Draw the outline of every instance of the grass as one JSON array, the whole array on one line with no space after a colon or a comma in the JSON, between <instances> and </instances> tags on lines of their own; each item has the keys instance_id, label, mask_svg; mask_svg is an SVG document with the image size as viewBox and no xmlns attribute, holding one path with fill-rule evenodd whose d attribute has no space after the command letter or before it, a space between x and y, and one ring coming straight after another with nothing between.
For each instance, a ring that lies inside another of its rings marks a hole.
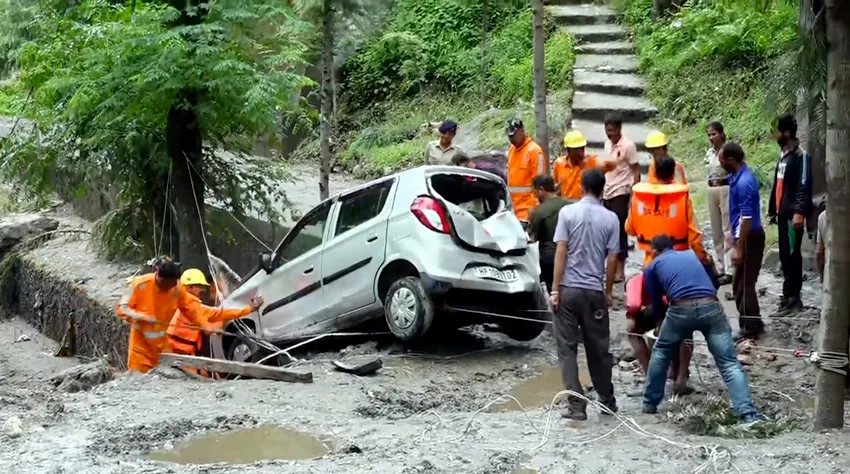
<instances>
[{"instance_id":1,"label":"grass","mask_svg":"<svg viewBox=\"0 0 850 474\"><path fill-rule=\"evenodd\" d=\"M8 117L27 116L24 106L28 92L17 82L3 81L0 84L0 117Z\"/></svg>"},{"instance_id":2,"label":"grass","mask_svg":"<svg viewBox=\"0 0 850 474\"><path fill-rule=\"evenodd\" d=\"M703 403L686 405L681 407L681 412L675 416L683 430L691 434L736 439L762 439L769 438L800 428L800 418L792 415L779 415L768 421L764 421L750 425L740 423L725 401L713 396L712 399Z\"/></svg>"}]
</instances>

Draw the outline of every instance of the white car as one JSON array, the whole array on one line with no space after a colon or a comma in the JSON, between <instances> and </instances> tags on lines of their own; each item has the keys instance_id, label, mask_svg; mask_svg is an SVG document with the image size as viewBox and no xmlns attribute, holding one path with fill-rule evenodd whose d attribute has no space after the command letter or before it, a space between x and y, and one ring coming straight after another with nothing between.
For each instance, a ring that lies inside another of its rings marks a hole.
<instances>
[{"instance_id":1,"label":"white car","mask_svg":"<svg viewBox=\"0 0 850 474\"><path fill-rule=\"evenodd\" d=\"M508 191L503 181L491 173L462 167L424 166L372 181L326 200L304 215L271 254L262 254L259 267L223 302L227 306L242 306L257 294L264 296L265 304L259 311L241 320L261 339L273 343L306 338L347 329L383 315L392 334L408 342L426 335L436 319L459 327L482 321L497 322L500 331L517 340L531 340L540 334L545 325L532 320L552 320L545 291L540 284L537 246L531 244L513 212ZM244 338L212 336L211 345L214 356L240 360L256 355L253 345ZM237 332L232 325L225 331Z\"/></svg>"}]
</instances>

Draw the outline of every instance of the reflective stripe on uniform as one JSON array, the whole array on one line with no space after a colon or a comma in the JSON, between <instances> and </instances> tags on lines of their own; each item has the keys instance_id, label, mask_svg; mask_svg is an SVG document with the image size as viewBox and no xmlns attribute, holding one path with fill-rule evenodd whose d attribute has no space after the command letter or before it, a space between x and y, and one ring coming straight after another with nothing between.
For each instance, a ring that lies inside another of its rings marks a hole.
<instances>
[{"instance_id":1,"label":"reflective stripe on uniform","mask_svg":"<svg viewBox=\"0 0 850 474\"><path fill-rule=\"evenodd\" d=\"M150 322L152 318L144 314L134 310L130 308L128 304L123 303L119 306L122 312L126 316L132 319L143 322Z\"/></svg>"},{"instance_id":2,"label":"reflective stripe on uniform","mask_svg":"<svg viewBox=\"0 0 850 474\"><path fill-rule=\"evenodd\" d=\"M166 331L147 331L143 332L143 334L146 339L157 339L162 338L166 336Z\"/></svg>"},{"instance_id":3,"label":"reflective stripe on uniform","mask_svg":"<svg viewBox=\"0 0 850 474\"><path fill-rule=\"evenodd\" d=\"M532 186L510 186L509 188L509 192L512 193L526 193L534 191Z\"/></svg>"}]
</instances>

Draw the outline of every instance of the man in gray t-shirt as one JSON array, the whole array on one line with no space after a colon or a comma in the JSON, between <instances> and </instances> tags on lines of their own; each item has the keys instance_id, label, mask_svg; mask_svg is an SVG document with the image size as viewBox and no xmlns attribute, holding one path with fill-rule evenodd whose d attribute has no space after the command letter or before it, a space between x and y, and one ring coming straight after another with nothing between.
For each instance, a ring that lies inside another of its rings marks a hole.
<instances>
[{"instance_id":1,"label":"man in gray t-shirt","mask_svg":"<svg viewBox=\"0 0 850 474\"><path fill-rule=\"evenodd\" d=\"M584 342L592 382L601 402L612 412L617 411L612 378L613 359L609 349L610 337L608 307L618 262L620 223L618 216L605 208L600 201L606 179L600 170L591 169L584 172L581 179L582 199L578 203L561 208L554 237L556 248L552 294L552 302L557 311L554 322L559 362L565 387L573 392L584 393L578 376L577 349L580 335ZM562 416L576 420L587 420L585 401L570 396L568 411Z\"/></svg>"}]
</instances>

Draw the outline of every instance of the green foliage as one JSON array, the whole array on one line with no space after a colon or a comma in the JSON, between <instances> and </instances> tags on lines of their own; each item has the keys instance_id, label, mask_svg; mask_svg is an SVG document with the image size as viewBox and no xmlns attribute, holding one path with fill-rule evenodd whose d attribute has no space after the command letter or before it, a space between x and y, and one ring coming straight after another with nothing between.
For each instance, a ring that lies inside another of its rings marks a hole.
<instances>
[{"instance_id":1,"label":"green foliage","mask_svg":"<svg viewBox=\"0 0 850 474\"><path fill-rule=\"evenodd\" d=\"M66 7L44 0L38 4L38 14L29 26L33 38L20 47L20 78L24 87L34 90L31 107L38 133L5 142L0 177L23 185L34 195L46 195L61 187L73 194L87 193L89 183L98 183L101 189L118 189L118 209L113 217L131 219L154 216L162 208L162 197L171 164L166 148L166 126L171 108L189 107L184 91L198 91L196 109L205 146L202 173L209 186L207 193L221 205L237 212L253 211L274 216L283 193L275 186L286 176L279 164L245 158L257 138L273 132L292 92L309 83L297 71L304 48L297 40L304 27L280 2L269 0L222 0L206 13L194 7L189 16L204 15L198 25L181 26L181 12L163 3L135 1L127 3L85 0ZM132 223L147 230L155 227L154 222ZM149 240L149 233L129 236ZM235 155L216 153L221 149L231 150Z\"/></svg>"},{"instance_id":2,"label":"green foliage","mask_svg":"<svg viewBox=\"0 0 850 474\"><path fill-rule=\"evenodd\" d=\"M702 436L710 436L737 439L761 439L770 438L799 428L801 424L799 417L784 414L778 415L773 419L752 424L742 424L723 399L712 397L709 401L682 406L677 420L686 432Z\"/></svg>"},{"instance_id":3,"label":"green foliage","mask_svg":"<svg viewBox=\"0 0 850 474\"><path fill-rule=\"evenodd\" d=\"M797 11L793 4L782 0L713 0L692 0L670 18L652 19L652 0L617 0L615 4L626 22L634 29L642 71L648 79L650 99L659 107L661 115L658 127L671 135L673 155L691 165L689 174L700 175L704 169L702 161L707 143L704 130L708 122L718 120L724 124L728 137L741 143L747 154L750 166L755 168L764 185L772 178L771 172L776 153L776 146L773 140L773 122L777 114L787 112L795 102L791 88L780 90L775 79L786 53L798 47Z\"/></svg>"},{"instance_id":4,"label":"green foliage","mask_svg":"<svg viewBox=\"0 0 850 474\"><path fill-rule=\"evenodd\" d=\"M482 77L494 70L493 59L512 54L517 59L531 56L530 46L524 50L513 41L514 36L499 42L504 25L515 25L513 31L523 37L524 43L530 45L531 28L519 32L517 15L529 11L525 3L514 0L496 0L486 2L486 31L485 26L485 3L466 0L400 0L394 8L387 30L368 41L344 63L341 70L345 102L350 109L358 109L386 99L406 97L425 88L457 93L480 89ZM485 35L493 40L483 56L482 45Z\"/></svg>"},{"instance_id":5,"label":"green foliage","mask_svg":"<svg viewBox=\"0 0 850 474\"><path fill-rule=\"evenodd\" d=\"M37 0L0 0L0 80L17 68L20 48L23 43L31 39L30 24L36 13Z\"/></svg>"}]
</instances>

